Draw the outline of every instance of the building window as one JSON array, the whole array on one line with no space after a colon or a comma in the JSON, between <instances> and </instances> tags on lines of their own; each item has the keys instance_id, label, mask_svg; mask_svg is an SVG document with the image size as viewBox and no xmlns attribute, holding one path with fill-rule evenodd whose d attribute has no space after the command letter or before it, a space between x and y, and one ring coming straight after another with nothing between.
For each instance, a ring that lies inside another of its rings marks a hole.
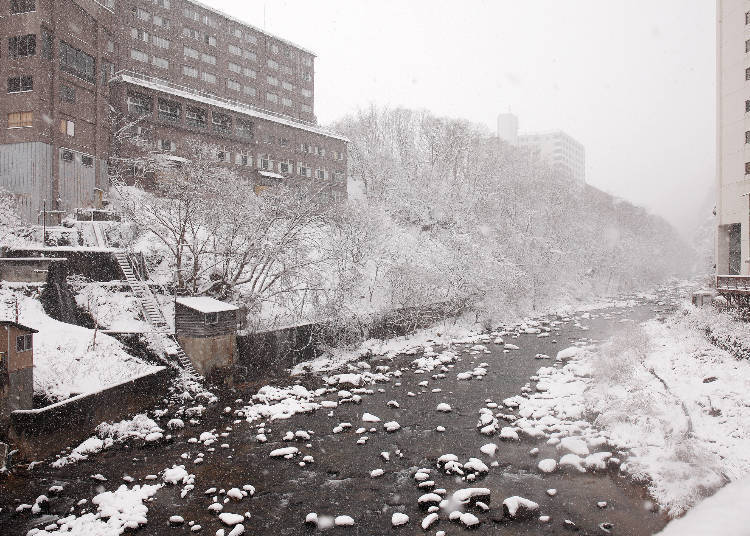
<instances>
[{"instance_id":1,"label":"building window","mask_svg":"<svg viewBox=\"0 0 750 536\"><path fill-rule=\"evenodd\" d=\"M236 153L235 159L235 163L238 165L246 167L252 165L252 159L249 155L240 153Z\"/></svg>"},{"instance_id":2,"label":"building window","mask_svg":"<svg viewBox=\"0 0 750 536\"><path fill-rule=\"evenodd\" d=\"M158 115L159 119L169 121L176 122L180 120L181 108L180 103L159 98L158 101Z\"/></svg>"},{"instance_id":3,"label":"building window","mask_svg":"<svg viewBox=\"0 0 750 536\"><path fill-rule=\"evenodd\" d=\"M746 53L750 52L750 40L746 40L745 43L745 53Z\"/></svg>"},{"instance_id":4,"label":"building window","mask_svg":"<svg viewBox=\"0 0 750 536\"><path fill-rule=\"evenodd\" d=\"M298 164L298 174L301 176L310 178L312 174L312 171L310 167L303 163L299 163L301 164Z\"/></svg>"},{"instance_id":5,"label":"building window","mask_svg":"<svg viewBox=\"0 0 750 536\"><path fill-rule=\"evenodd\" d=\"M746 162L745 165L745 175L749 175L750 173L750 162Z\"/></svg>"},{"instance_id":6,"label":"building window","mask_svg":"<svg viewBox=\"0 0 750 536\"><path fill-rule=\"evenodd\" d=\"M25 92L33 91L33 77L29 75L21 76L8 78L8 84L7 89L8 93L12 93Z\"/></svg>"},{"instance_id":7,"label":"building window","mask_svg":"<svg viewBox=\"0 0 750 536\"><path fill-rule=\"evenodd\" d=\"M154 45L165 50L170 48L170 41L166 39L159 36L153 35L152 37L152 41Z\"/></svg>"},{"instance_id":8,"label":"building window","mask_svg":"<svg viewBox=\"0 0 750 536\"><path fill-rule=\"evenodd\" d=\"M75 105L76 99L76 94L75 87L71 86L61 85L60 92L60 101L70 103Z\"/></svg>"},{"instance_id":9,"label":"building window","mask_svg":"<svg viewBox=\"0 0 750 536\"><path fill-rule=\"evenodd\" d=\"M151 13L139 7L135 7L131 10L133 17L137 19L148 23L151 19Z\"/></svg>"},{"instance_id":10,"label":"building window","mask_svg":"<svg viewBox=\"0 0 750 536\"><path fill-rule=\"evenodd\" d=\"M8 128L14 128L33 127L33 111L25 111L23 112L13 112L7 114Z\"/></svg>"},{"instance_id":11,"label":"building window","mask_svg":"<svg viewBox=\"0 0 750 536\"><path fill-rule=\"evenodd\" d=\"M208 54L202 53L201 56L201 60L206 63L213 65L216 65L216 57Z\"/></svg>"},{"instance_id":12,"label":"building window","mask_svg":"<svg viewBox=\"0 0 750 536\"><path fill-rule=\"evenodd\" d=\"M27 35L9 37L8 44L9 55L11 58L26 57L35 55L36 47L36 34L29 34Z\"/></svg>"},{"instance_id":13,"label":"building window","mask_svg":"<svg viewBox=\"0 0 750 536\"><path fill-rule=\"evenodd\" d=\"M228 65L228 69L233 72L238 73L238 74L241 73L241 66L231 62L229 62Z\"/></svg>"},{"instance_id":14,"label":"building window","mask_svg":"<svg viewBox=\"0 0 750 536\"><path fill-rule=\"evenodd\" d=\"M253 126L253 122L248 120L242 119L238 119L236 123L237 129L236 127L237 135L246 139L252 139L254 127Z\"/></svg>"},{"instance_id":15,"label":"building window","mask_svg":"<svg viewBox=\"0 0 750 536\"><path fill-rule=\"evenodd\" d=\"M36 11L35 6L35 0L11 0L11 14L19 14L32 12Z\"/></svg>"},{"instance_id":16,"label":"building window","mask_svg":"<svg viewBox=\"0 0 750 536\"><path fill-rule=\"evenodd\" d=\"M183 65L183 69L182 70L184 75L194 78L198 78L198 70L192 67L185 65Z\"/></svg>"},{"instance_id":17,"label":"building window","mask_svg":"<svg viewBox=\"0 0 750 536\"><path fill-rule=\"evenodd\" d=\"M48 30L42 27L41 32L41 43L42 51L41 51L43 59L51 60L53 57L53 34Z\"/></svg>"},{"instance_id":18,"label":"building window","mask_svg":"<svg viewBox=\"0 0 750 536\"><path fill-rule=\"evenodd\" d=\"M261 154L258 158L258 165L259 169L266 170L271 170L273 163L269 155L265 154Z\"/></svg>"},{"instance_id":19,"label":"building window","mask_svg":"<svg viewBox=\"0 0 750 536\"><path fill-rule=\"evenodd\" d=\"M746 68L745 72L746 80L750 80L750 68Z\"/></svg>"},{"instance_id":20,"label":"building window","mask_svg":"<svg viewBox=\"0 0 750 536\"><path fill-rule=\"evenodd\" d=\"M60 69L77 77L95 84L95 59L91 56L79 50L72 47L63 41L59 41Z\"/></svg>"},{"instance_id":21,"label":"building window","mask_svg":"<svg viewBox=\"0 0 750 536\"><path fill-rule=\"evenodd\" d=\"M750 112L750 100L746 100L745 103L746 107L745 108L746 113L749 112Z\"/></svg>"},{"instance_id":22,"label":"building window","mask_svg":"<svg viewBox=\"0 0 750 536\"><path fill-rule=\"evenodd\" d=\"M316 172L316 177L319 179L324 179L328 178L327 174L328 175L326 170L324 169L317 169Z\"/></svg>"},{"instance_id":23,"label":"building window","mask_svg":"<svg viewBox=\"0 0 750 536\"><path fill-rule=\"evenodd\" d=\"M82 166L87 167L93 167L93 157L88 155L82 155L81 158L81 162Z\"/></svg>"},{"instance_id":24,"label":"building window","mask_svg":"<svg viewBox=\"0 0 750 536\"><path fill-rule=\"evenodd\" d=\"M127 97L127 105L129 113L140 116L152 114L152 99L150 96L138 93L129 93Z\"/></svg>"},{"instance_id":25,"label":"building window","mask_svg":"<svg viewBox=\"0 0 750 536\"><path fill-rule=\"evenodd\" d=\"M231 121L231 117L225 114L220 113L216 112L212 112L212 119L213 131L221 133L230 133L232 124Z\"/></svg>"},{"instance_id":26,"label":"building window","mask_svg":"<svg viewBox=\"0 0 750 536\"><path fill-rule=\"evenodd\" d=\"M61 153L61 157L63 161L68 162L73 162L74 159L73 152L69 150L62 150Z\"/></svg>"},{"instance_id":27,"label":"building window","mask_svg":"<svg viewBox=\"0 0 750 536\"><path fill-rule=\"evenodd\" d=\"M209 313L205 313L204 316L204 323L207 324L217 324L218 322L218 313L216 312L211 312Z\"/></svg>"},{"instance_id":28,"label":"building window","mask_svg":"<svg viewBox=\"0 0 750 536\"><path fill-rule=\"evenodd\" d=\"M248 86L243 86L243 93L248 96L254 97L257 95L257 91L254 87Z\"/></svg>"},{"instance_id":29,"label":"building window","mask_svg":"<svg viewBox=\"0 0 750 536\"><path fill-rule=\"evenodd\" d=\"M745 15L745 23L746 25L750 24L750 12L746 12Z\"/></svg>"},{"instance_id":30,"label":"building window","mask_svg":"<svg viewBox=\"0 0 750 536\"><path fill-rule=\"evenodd\" d=\"M160 150L172 152L176 151L176 144L174 141L166 139L162 139L157 141L157 146Z\"/></svg>"},{"instance_id":31,"label":"building window","mask_svg":"<svg viewBox=\"0 0 750 536\"><path fill-rule=\"evenodd\" d=\"M23 352L28 351L32 349L32 334L27 334L25 335L20 335L16 337L16 348L17 352Z\"/></svg>"},{"instance_id":32,"label":"building window","mask_svg":"<svg viewBox=\"0 0 750 536\"><path fill-rule=\"evenodd\" d=\"M311 90L302 88L300 91L301 95L305 97L306 98L311 98L312 96L312 92Z\"/></svg>"},{"instance_id":33,"label":"building window","mask_svg":"<svg viewBox=\"0 0 750 536\"><path fill-rule=\"evenodd\" d=\"M283 161L279 162L279 170L281 173L288 174L292 172L294 168L293 163L294 162L288 161Z\"/></svg>"},{"instance_id":34,"label":"building window","mask_svg":"<svg viewBox=\"0 0 750 536\"><path fill-rule=\"evenodd\" d=\"M301 104L300 107L301 111L305 112L306 113L312 113L312 107L306 104Z\"/></svg>"},{"instance_id":35,"label":"building window","mask_svg":"<svg viewBox=\"0 0 750 536\"><path fill-rule=\"evenodd\" d=\"M241 89L241 84L235 80L227 79L227 88L236 91L240 91Z\"/></svg>"},{"instance_id":36,"label":"building window","mask_svg":"<svg viewBox=\"0 0 750 536\"><path fill-rule=\"evenodd\" d=\"M216 46L216 37L211 35L204 35L204 43L210 46Z\"/></svg>"},{"instance_id":37,"label":"building window","mask_svg":"<svg viewBox=\"0 0 750 536\"><path fill-rule=\"evenodd\" d=\"M60 122L60 133L65 134L69 136L74 137L75 133L75 125L73 121L63 119Z\"/></svg>"},{"instance_id":38,"label":"building window","mask_svg":"<svg viewBox=\"0 0 750 536\"><path fill-rule=\"evenodd\" d=\"M257 45L257 37L251 34L247 33L246 32L244 37L246 42L250 43L253 45Z\"/></svg>"},{"instance_id":39,"label":"building window","mask_svg":"<svg viewBox=\"0 0 750 536\"><path fill-rule=\"evenodd\" d=\"M242 49L236 45L230 44L229 43L228 48L229 53L234 54L232 55L242 56Z\"/></svg>"},{"instance_id":40,"label":"building window","mask_svg":"<svg viewBox=\"0 0 750 536\"><path fill-rule=\"evenodd\" d=\"M282 103L284 106L291 107L293 104L292 100L288 98L282 98Z\"/></svg>"},{"instance_id":41,"label":"building window","mask_svg":"<svg viewBox=\"0 0 750 536\"><path fill-rule=\"evenodd\" d=\"M206 112L204 109L186 106L185 113L185 119L188 126L199 128L205 128L206 124Z\"/></svg>"},{"instance_id":42,"label":"building window","mask_svg":"<svg viewBox=\"0 0 750 536\"><path fill-rule=\"evenodd\" d=\"M189 57L194 59L198 59L199 57L199 53L198 51L186 46L183 47L183 52L185 57Z\"/></svg>"},{"instance_id":43,"label":"building window","mask_svg":"<svg viewBox=\"0 0 750 536\"><path fill-rule=\"evenodd\" d=\"M282 81L282 86L285 90L292 91L294 90L294 85L286 81Z\"/></svg>"},{"instance_id":44,"label":"building window","mask_svg":"<svg viewBox=\"0 0 750 536\"><path fill-rule=\"evenodd\" d=\"M169 65L168 60L165 59L160 57L154 56L152 58L152 65L156 66L156 67L164 69L168 69Z\"/></svg>"},{"instance_id":45,"label":"building window","mask_svg":"<svg viewBox=\"0 0 750 536\"><path fill-rule=\"evenodd\" d=\"M243 75L249 78L256 79L257 75L256 71L252 69L248 68L243 68L242 73L243 71Z\"/></svg>"},{"instance_id":46,"label":"building window","mask_svg":"<svg viewBox=\"0 0 750 536\"><path fill-rule=\"evenodd\" d=\"M163 17L158 15L154 15L153 18L153 25L158 26L166 29L170 29L171 25L171 23L169 19Z\"/></svg>"},{"instance_id":47,"label":"building window","mask_svg":"<svg viewBox=\"0 0 750 536\"><path fill-rule=\"evenodd\" d=\"M243 50L242 53L243 58L246 59L253 61L257 61L257 57L256 53L248 50Z\"/></svg>"},{"instance_id":48,"label":"building window","mask_svg":"<svg viewBox=\"0 0 750 536\"><path fill-rule=\"evenodd\" d=\"M202 72L201 75L201 79L206 82L211 83L216 83L216 77L214 74L206 72Z\"/></svg>"},{"instance_id":49,"label":"building window","mask_svg":"<svg viewBox=\"0 0 750 536\"><path fill-rule=\"evenodd\" d=\"M227 149L222 149L217 152L217 160L220 162L230 162L231 164L231 153L226 150Z\"/></svg>"},{"instance_id":50,"label":"building window","mask_svg":"<svg viewBox=\"0 0 750 536\"><path fill-rule=\"evenodd\" d=\"M277 70L278 70L279 66L279 64L275 61L271 59L268 59L267 62L267 66L272 69Z\"/></svg>"},{"instance_id":51,"label":"building window","mask_svg":"<svg viewBox=\"0 0 750 536\"><path fill-rule=\"evenodd\" d=\"M102 60L101 65L101 85L106 86L109 82L110 78L114 76L114 64L108 61Z\"/></svg>"},{"instance_id":52,"label":"building window","mask_svg":"<svg viewBox=\"0 0 750 536\"><path fill-rule=\"evenodd\" d=\"M266 99L268 102L277 103L278 103L278 96L275 94L268 92L270 93L266 93Z\"/></svg>"},{"instance_id":53,"label":"building window","mask_svg":"<svg viewBox=\"0 0 750 536\"><path fill-rule=\"evenodd\" d=\"M272 76L267 76L267 83L272 86L277 86L280 84L279 83L278 79Z\"/></svg>"},{"instance_id":54,"label":"building window","mask_svg":"<svg viewBox=\"0 0 750 536\"><path fill-rule=\"evenodd\" d=\"M149 33L143 30L135 28L131 28L131 36L133 39L147 43L149 42Z\"/></svg>"},{"instance_id":55,"label":"building window","mask_svg":"<svg viewBox=\"0 0 750 536\"><path fill-rule=\"evenodd\" d=\"M148 54L142 51L135 49L131 49L130 54L131 59L133 59L141 62L148 63L149 58Z\"/></svg>"}]
</instances>

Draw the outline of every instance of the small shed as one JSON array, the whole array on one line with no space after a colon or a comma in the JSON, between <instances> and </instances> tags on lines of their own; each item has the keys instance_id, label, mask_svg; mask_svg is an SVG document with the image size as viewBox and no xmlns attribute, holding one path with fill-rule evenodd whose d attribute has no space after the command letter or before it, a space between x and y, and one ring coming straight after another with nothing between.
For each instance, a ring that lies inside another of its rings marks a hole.
<instances>
[{"instance_id":1,"label":"small shed","mask_svg":"<svg viewBox=\"0 0 750 536\"><path fill-rule=\"evenodd\" d=\"M238 307L209 297L182 297L175 300L175 333L178 341L198 372L203 375L207 375L215 369L231 366L237 359L237 349L236 336L238 320L237 315Z\"/></svg>"},{"instance_id":2,"label":"small shed","mask_svg":"<svg viewBox=\"0 0 750 536\"><path fill-rule=\"evenodd\" d=\"M33 409L33 334L38 333L37 330L14 321L0 320L0 420L6 420L12 411L19 409Z\"/></svg>"}]
</instances>

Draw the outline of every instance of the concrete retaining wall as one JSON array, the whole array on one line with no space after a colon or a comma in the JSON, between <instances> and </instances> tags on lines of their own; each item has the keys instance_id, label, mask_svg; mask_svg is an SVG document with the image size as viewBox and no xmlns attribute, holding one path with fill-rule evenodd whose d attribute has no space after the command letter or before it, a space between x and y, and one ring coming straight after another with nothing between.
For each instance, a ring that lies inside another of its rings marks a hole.
<instances>
[{"instance_id":1,"label":"concrete retaining wall","mask_svg":"<svg viewBox=\"0 0 750 536\"><path fill-rule=\"evenodd\" d=\"M111 250L90 248L86 249L71 247L46 247L48 248L4 250L0 253L2 257L17 258L41 257L62 258L68 258L68 271L70 275L79 275L95 281L104 282L123 279L123 274Z\"/></svg>"},{"instance_id":2,"label":"concrete retaining wall","mask_svg":"<svg viewBox=\"0 0 750 536\"><path fill-rule=\"evenodd\" d=\"M31 459L41 459L57 453L66 446L75 445L92 435L96 426L105 421L118 421L136 413L147 410L163 399L173 374L171 370L163 367L156 371L109 387L95 393L83 394L43 408L28 410L19 410L12 412L7 437L13 448L19 449L22 458Z\"/></svg>"}]
</instances>

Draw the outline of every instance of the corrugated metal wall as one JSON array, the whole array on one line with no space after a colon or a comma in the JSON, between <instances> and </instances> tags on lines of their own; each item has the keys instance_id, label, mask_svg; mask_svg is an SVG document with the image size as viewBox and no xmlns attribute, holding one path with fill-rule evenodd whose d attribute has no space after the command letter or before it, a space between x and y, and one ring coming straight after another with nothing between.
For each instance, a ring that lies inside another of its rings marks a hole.
<instances>
[{"instance_id":1,"label":"corrugated metal wall","mask_svg":"<svg viewBox=\"0 0 750 536\"><path fill-rule=\"evenodd\" d=\"M61 200L60 209L72 212L77 208L90 207L94 205L96 182L96 159L92 157L92 166L86 166L82 165L82 153L63 148L59 148L59 196ZM67 150L73 153L72 161L63 160L62 154Z\"/></svg>"},{"instance_id":2,"label":"corrugated metal wall","mask_svg":"<svg viewBox=\"0 0 750 536\"><path fill-rule=\"evenodd\" d=\"M0 186L6 190L17 195L22 216L31 222L36 222L43 199L51 199L52 193L52 146L41 142L25 142L0 145Z\"/></svg>"}]
</instances>

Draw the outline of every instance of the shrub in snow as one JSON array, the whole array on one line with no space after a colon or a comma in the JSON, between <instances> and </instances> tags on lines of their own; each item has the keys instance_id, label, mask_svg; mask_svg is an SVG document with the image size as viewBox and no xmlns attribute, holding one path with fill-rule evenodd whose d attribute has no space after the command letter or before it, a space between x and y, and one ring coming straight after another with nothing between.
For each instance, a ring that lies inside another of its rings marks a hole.
<instances>
[{"instance_id":1,"label":"shrub in snow","mask_svg":"<svg viewBox=\"0 0 750 536\"><path fill-rule=\"evenodd\" d=\"M503 511L505 516L514 519L526 519L535 516L539 508L537 503L519 496L513 496L503 500Z\"/></svg>"}]
</instances>

